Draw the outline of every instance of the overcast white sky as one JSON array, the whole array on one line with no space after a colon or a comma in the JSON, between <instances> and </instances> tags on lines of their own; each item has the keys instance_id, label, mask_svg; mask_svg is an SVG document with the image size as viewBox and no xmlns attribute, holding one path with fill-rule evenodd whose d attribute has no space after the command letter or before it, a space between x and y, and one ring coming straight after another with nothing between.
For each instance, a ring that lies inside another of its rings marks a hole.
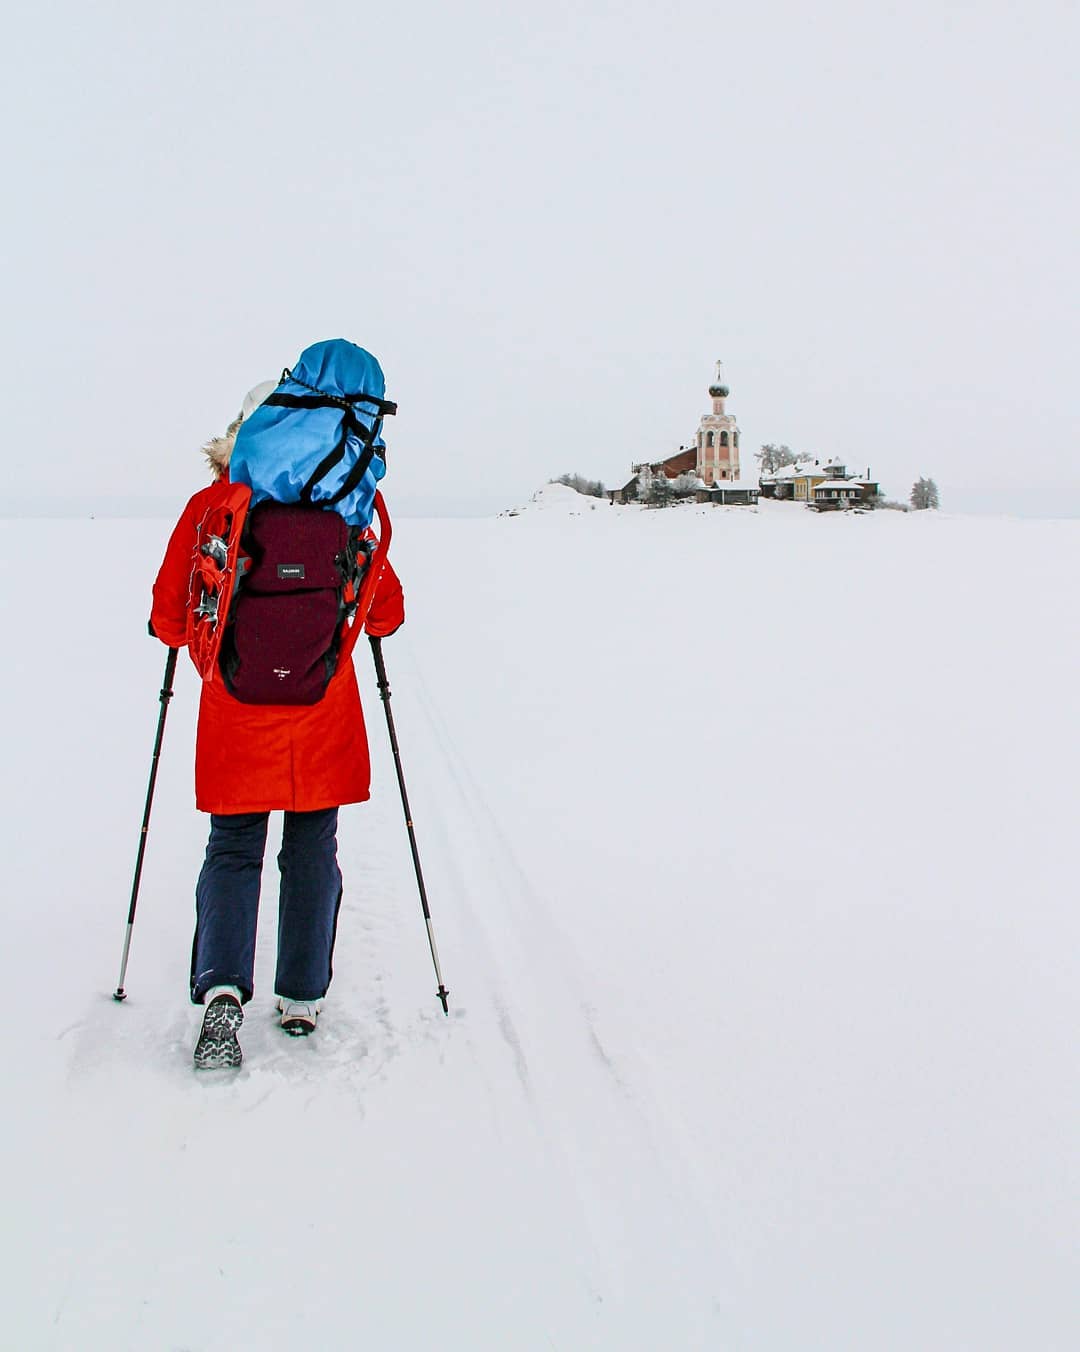
<instances>
[{"instance_id":1,"label":"overcast white sky","mask_svg":"<svg viewBox=\"0 0 1080 1352\"><path fill-rule=\"evenodd\" d=\"M694 433L716 357L724 358L747 469L764 440L870 467L890 495L904 497L919 473L937 478L947 508L1078 514L1078 199L1078 7L1074 0L885 5L843 1L495 3L136 3L41 3L7 11L3 57L5 477L7 506L119 495L181 503L205 478L197 447L227 423L249 385L278 373L311 341L345 335L378 355L402 412L390 429L389 493L404 506L449 510L510 505L565 469L621 483L633 460L667 454Z\"/></svg>"}]
</instances>

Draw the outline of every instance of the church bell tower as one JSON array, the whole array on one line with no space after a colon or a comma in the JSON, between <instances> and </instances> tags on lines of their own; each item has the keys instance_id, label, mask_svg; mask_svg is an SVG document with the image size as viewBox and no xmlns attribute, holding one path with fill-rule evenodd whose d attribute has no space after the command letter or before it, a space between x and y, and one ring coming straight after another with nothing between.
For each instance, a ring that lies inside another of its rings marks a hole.
<instances>
[{"instance_id":1,"label":"church bell tower","mask_svg":"<svg viewBox=\"0 0 1080 1352\"><path fill-rule=\"evenodd\" d=\"M697 474L707 485L739 479L739 430L734 416L726 412L725 403L730 391L725 381L722 361L717 361L715 378L708 388L713 411L702 415L697 435Z\"/></svg>"}]
</instances>

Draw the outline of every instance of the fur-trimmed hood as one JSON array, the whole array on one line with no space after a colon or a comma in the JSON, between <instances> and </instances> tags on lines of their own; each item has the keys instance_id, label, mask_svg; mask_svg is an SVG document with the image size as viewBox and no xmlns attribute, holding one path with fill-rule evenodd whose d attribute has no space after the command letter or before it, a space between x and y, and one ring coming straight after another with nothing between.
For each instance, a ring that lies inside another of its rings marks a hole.
<instances>
[{"instance_id":1,"label":"fur-trimmed hood","mask_svg":"<svg viewBox=\"0 0 1080 1352\"><path fill-rule=\"evenodd\" d=\"M203 453L209 462L213 478L219 480L228 477L228 470L237 434L242 422L274 391L279 382L272 380L266 380L255 386L245 395L240 412L227 428L225 435L213 438L203 446Z\"/></svg>"},{"instance_id":2,"label":"fur-trimmed hood","mask_svg":"<svg viewBox=\"0 0 1080 1352\"><path fill-rule=\"evenodd\" d=\"M231 422L223 435L214 437L203 446L202 450L209 463L213 477L216 481L228 477L227 472L237 433L243 420L241 413Z\"/></svg>"}]
</instances>

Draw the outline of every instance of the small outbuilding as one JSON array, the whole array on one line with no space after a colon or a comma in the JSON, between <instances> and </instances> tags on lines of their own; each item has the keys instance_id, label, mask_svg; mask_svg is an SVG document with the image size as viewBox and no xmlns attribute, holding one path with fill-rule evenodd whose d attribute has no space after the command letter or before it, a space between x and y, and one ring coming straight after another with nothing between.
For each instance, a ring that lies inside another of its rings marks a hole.
<instances>
[{"instance_id":1,"label":"small outbuilding","mask_svg":"<svg viewBox=\"0 0 1080 1352\"><path fill-rule=\"evenodd\" d=\"M636 500L638 495L639 475L635 474L628 482L620 488L608 490L607 495L610 502L614 504L620 504Z\"/></svg>"},{"instance_id":2,"label":"small outbuilding","mask_svg":"<svg viewBox=\"0 0 1080 1352\"><path fill-rule=\"evenodd\" d=\"M712 487L697 489L694 495L696 503L707 503L713 505L737 505L756 506L760 495L760 488L737 481L731 482L716 482Z\"/></svg>"}]
</instances>

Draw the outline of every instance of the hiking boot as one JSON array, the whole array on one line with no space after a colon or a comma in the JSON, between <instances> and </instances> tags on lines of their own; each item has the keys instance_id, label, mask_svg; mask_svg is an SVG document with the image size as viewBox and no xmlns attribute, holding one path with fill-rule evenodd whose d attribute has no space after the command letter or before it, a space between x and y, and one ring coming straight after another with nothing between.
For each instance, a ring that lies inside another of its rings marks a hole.
<instances>
[{"instance_id":1,"label":"hiking boot","mask_svg":"<svg viewBox=\"0 0 1080 1352\"><path fill-rule=\"evenodd\" d=\"M294 1036L306 1036L315 1030L319 1011L321 1004L321 1000L299 1001L279 996L278 1007L281 1013L280 1025L282 1030Z\"/></svg>"},{"instance_id":2,"label":"hiking boot","mask_svg":"<svg viewBox=\"0 0 1080 1352\"><path fill-rule=\"evenodd\" d=\"M209 989L205 999L206 1007L200 1034L194 1050L193 1058L195 1069L236 1068L242 1063L242 1052L236 1035L243 1021L240 990L234 987L220 986Z\"/></svg>"}]
</instances>

